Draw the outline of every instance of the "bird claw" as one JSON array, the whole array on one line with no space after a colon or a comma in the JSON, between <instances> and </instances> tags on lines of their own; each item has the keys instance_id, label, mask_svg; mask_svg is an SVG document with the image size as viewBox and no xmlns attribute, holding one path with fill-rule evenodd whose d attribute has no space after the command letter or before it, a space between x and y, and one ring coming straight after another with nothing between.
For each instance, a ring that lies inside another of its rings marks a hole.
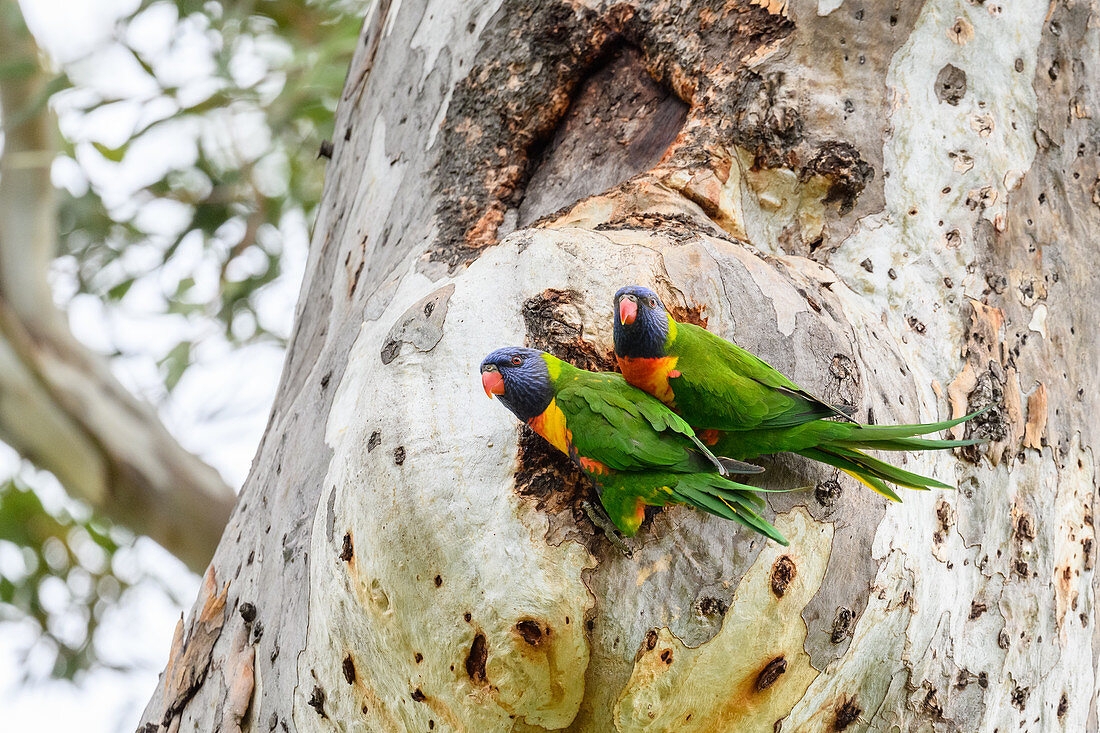
<instances>
[{"instance_id":1,"label":"bird claw","mask_svg":"<svg viewBox=\"0 0 1100 733\"><path fill-rule=\"evenodd\" d=\"M595 526L601 529L611 544L617 548L627 558L632 557L632 548L628 546L606 513L602 509L586 499L581 505L586 515Z\"/></svg>"}]
</instances>

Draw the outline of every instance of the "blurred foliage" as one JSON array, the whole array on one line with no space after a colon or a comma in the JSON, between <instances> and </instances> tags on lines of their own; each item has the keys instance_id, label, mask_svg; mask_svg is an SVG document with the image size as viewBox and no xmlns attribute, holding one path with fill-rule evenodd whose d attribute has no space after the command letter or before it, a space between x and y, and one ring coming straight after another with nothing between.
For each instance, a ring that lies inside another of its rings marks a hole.
<instances>
[{"instance_id":1,"label":"blurred foliage","mask_svg":"<svg viewBox=\"0 0 1100 733\"><path fill-rule=\"evenodd\" d=\"M25 658L20 666L26 679L30 665L25 662L32 651L53 655L52 674L69 680L79 671L101 662L95 642L96 629L104 616L138 578L124 579L114 572L112 560L119 550L132 544L134 538L96 518L79 519L64 511L52 512L46 509L38 495L14 480L0 485L0 543L6 562L0 564L0 619L31 625L36 633L23 650Z\"/></svg>"},{"instance_id":2,"label":"blurred foliage","mask_svg":"<svg viewBox=\"0 0 1100 733\"><path fill-rule=\"evenodd\" d=\"M158 277L164 312L217 323L231 345L281 338L256 310L255 294L280 275L284 223L292 215L311 225L320 196L324 164L316 159L321 140L331 138L334 112L357 39L365 4L326 0L259 0L232 2L145 0L133 14L117 25L109 49L131 59L127 85L145 90L139 94L112 95L111 85L94 82L101 52L65 65L61 71L72 80L72 87L55 95L63 130L93 128L98 115L111 114L134 121L124 140L63 140L62 154L83 170L119 167L166 141L184 151L185 163L168 166L122 201L114 201L92 173L83 191L64 200L61 213L61 251L74 257L78 292L92 293L108 303L124 299L136 281L152 276ZM166 389L171 392L190 363L192 344L183 342L164 355L160 363ZM154 16L161 22L166 12L174 13L178 36L150 42L144 30ZM126 256L140 243L142 257ZM206 73L189 73L187 67L197 67Z\"/></svg>"},{"instance_id":3,"label":"blurred foliage","mask_svg":"<svg viewBox=\"0 0 1100 733\"><path fill-rule=\"evenodd\" d=\"M233 347L260 341L281 341L284 336L257 311L257 294L280 275L288 221L300 231L312 224L321 191L324 162L316 159L321 140L332 138L332 121L367 3L344 0L141 0L136 9L118 22L100 46L76 59L42 60L53 80L31 114L50 106L57 114L61 134L53 174L61 186L58 257L68 262L72 293L97 296L109 308L121 305L137 283L153 283L160 296L159 315L180 319L194 328L171 328L181 340L157 356L166 395L190 367L197 344L211 334ZM52 675L70 680L86 669L113 664L94 643L100 622L136 584L159 582L140 571L119 573L117 559L131 550L135 538L97 518L72 501L70 511L51 509L20 479L0 484L0 621L37 632L27 639L26 654L53 654ZM117 68L126 81L115 83L109 70ZM28 70L0 68L0 75ZM16 6L0 1L5 12ZM127 355L116 345L114 356Z\"/></svg>"}]
</instances>

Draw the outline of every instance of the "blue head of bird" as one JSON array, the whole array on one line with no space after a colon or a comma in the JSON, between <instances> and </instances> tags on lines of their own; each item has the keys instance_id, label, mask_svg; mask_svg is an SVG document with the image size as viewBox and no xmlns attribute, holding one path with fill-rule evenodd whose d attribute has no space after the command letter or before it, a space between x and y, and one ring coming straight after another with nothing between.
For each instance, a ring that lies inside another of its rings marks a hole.
<instances>
[{"instance_id":1,"label":"blue head of bird","mask_svg":"<svg viewBox=\"0 0 1100 733\"><path fill-rule=\"evenodd\" d=\"M663 304L655 292L643 286L627 286L622 288L615 294L614 301L615 314L613 328L615 352L617 356L632 358L657 358L665 355L665 344L669 329L669 317Z\"/></svg>"},{"instance_id":2,"label":"blue head of bird","mask_svg":"<svg viewBox=\"0 0 1100 733\"><path fill-rule=\"evenodd\" d=\"M483 387L489 397L497 396L503 404L521 420L526 421L539 415L546 409L554 395L547 364L540 350L521 347L503 347L492 352L482 361L480 369Z\"/></svg>"}]
</instances>

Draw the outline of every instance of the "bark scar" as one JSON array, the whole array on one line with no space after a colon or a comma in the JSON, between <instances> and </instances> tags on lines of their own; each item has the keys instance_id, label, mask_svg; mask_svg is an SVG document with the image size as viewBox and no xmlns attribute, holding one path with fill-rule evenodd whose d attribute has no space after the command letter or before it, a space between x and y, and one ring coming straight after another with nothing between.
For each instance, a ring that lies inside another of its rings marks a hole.
<instances>
[{"instance_id":1,"label":"bark scar","mask_svg":"<svg viewBox=\"0 0 1100 733\"><path fill-rule=\"evenodd\" d=\"M390 330L384 341L381 351L381 360L383 364L389 364L400 354L403 344L409 344L419 351L430 352L443 337L443 324L447 314L449 300L455 289L455 285L450 283L419 300L407 309Z\"/></svg>"}]
</instances>

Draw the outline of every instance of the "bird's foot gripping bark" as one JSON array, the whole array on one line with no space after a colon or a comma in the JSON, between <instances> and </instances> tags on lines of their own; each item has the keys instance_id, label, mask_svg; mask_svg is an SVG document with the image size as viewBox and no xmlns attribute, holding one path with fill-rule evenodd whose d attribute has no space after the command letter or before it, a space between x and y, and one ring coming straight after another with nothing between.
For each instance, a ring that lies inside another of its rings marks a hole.
<instances>
[{"instance_id":1,"label":"bird's foot gripping bark","mask_svg":"<svg viewBox=\"0 0 1100 733\"><path fill-rule=\"evenodd\" d=\"M627 544L605 511L600 507L585 499L581 505L586 515L594 525L601 529L611 543L626 557L632 557L633 550L631 546Z\"/></svg>"}]
</instances>

